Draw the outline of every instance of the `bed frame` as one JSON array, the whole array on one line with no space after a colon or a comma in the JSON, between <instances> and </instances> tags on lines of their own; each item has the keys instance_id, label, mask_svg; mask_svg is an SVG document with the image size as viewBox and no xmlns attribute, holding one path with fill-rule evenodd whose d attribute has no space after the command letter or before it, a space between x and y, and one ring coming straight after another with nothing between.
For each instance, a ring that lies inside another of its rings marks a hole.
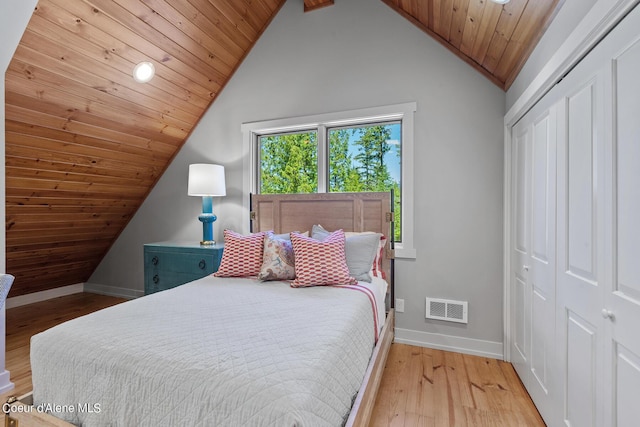
<instances>
[{"instance_id":1,"label":"bed frame","mask_svg":"<svg viewBox=\"0 0 640 427\"><path fill-rule=\"evenodd\" d=\"M392 197L390 193L340 193L281 195L251 195L251 231L274 230L277 234L297 230L303 232L311 229L314 224L320 224L327 230L341 229L354 232L369 231L379 232L389 237L393 229ZM387 358L394 334L393 283L393 246L392 239L388 239L383 258L383 268L390 286L388 295L386 320L367 369L364 380L354 402L350 415L345 425L349 427L364 427L368 425L373 409ZM40 413L33 407L32 394L30 393L17 399L13 398L11 404L14 409L9 416L5 415L6 425L24 427L73 427L73 425L45 413Z\"/></svg>"},{"instance_id":2,"label":"bed frame","mask_svg":"<svg viewBox=\"0 0 640 427\"><path fill-rule=\"evenodd\" d=\"M291 231L310 232L314 224L319 224L328 230L340 229L357 232L370 231L381 233L388 237L384 252L382 268L390 285L387 301L387 317L377 344L374 350L362 385L359 391L346 425L350 427L368 426L373 409L385 364L394 335L395 312L393 306L394 299L393 268L393 241L389 236L393 236L393 201L391 192L365 192L359 193L282 194L276 195L251 195L251 228L252 232L272 230L277 233L285 233Z\"/></svg>"}]
</instances>

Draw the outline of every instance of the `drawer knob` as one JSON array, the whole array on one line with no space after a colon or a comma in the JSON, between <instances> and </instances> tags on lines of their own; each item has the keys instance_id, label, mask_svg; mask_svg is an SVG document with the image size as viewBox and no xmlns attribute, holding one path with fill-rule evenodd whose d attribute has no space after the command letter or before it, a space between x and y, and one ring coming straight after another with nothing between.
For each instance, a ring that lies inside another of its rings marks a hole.
<instances>
[{"instance_id":1,"label":"drawer knob","mask_svg":"<svg viewBox=\"0 0 640 427\"><path fill-rule=\"evenodd\" d=\"M157 274L153 276L153 281L156 285L159 281L159 277Z\"/></svg>"},{"instance_id":2,"label":"drawer knob","mask_svg":"<svg viewBox=\"0 0 640 427\"><path fill-rule=\"evenodd\" d=\"M152 259L152 263L153 265L157 265L159 260L157 256L154 256Z\"/></svg>"},{"instance_id":3,"label":"drawer knob","mask_svg":"<svg viewBox=\"0 0 640 427\"><path fill-rule=\"evenodd\" d=\"M206 267L206 263L204 259L200 260L200 261L198 265L201 270L204 270Z\"/></svg>"}]
</instances>

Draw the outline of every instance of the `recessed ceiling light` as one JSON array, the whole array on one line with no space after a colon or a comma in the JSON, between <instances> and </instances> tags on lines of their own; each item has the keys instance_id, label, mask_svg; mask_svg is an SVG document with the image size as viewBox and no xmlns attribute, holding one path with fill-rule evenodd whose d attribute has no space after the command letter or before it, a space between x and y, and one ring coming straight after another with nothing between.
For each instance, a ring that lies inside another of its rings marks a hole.
<instances>
[{"instance_id":1,"label":"recessed ceiling light","mask_svg":"<svg viewBox=\"0 0 640 427\"><path fill-rule=\"evenodd\" d=\"M134 67L133 74L134 79L138 82L143 83L149 82L153 77L155 73L155 69L154 65L150 62L145 61L139 63Z\"/></svg>"},{"instance_id":2,"label":"recessed ceiling light","mask_svg":"<svg viewBox=\"0 0 640 427\"><path fill-rule=\"evenodd\" d=\"M507 3L511 0L492 0L493 2L498 4L502 4L502 5Z\"/></svg>"}]
</instances>

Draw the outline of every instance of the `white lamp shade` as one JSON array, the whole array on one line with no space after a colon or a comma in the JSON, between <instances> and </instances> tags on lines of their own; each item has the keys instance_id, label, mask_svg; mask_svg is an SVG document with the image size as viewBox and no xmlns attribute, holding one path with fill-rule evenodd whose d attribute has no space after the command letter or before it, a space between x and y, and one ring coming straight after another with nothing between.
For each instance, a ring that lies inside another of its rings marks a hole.
<instances>
[{"instance_id":1,"label":"white lamp shade","mask_svg":"<svg viewBox=\"0 0 640 427\"><path fill-rule=\"evenodd\" d=\"M226 194L224 167L220 165L206 164L191 164L189 167L188 190L188 195L193 196L225 196Z\"/></svg>"}]
</instances>

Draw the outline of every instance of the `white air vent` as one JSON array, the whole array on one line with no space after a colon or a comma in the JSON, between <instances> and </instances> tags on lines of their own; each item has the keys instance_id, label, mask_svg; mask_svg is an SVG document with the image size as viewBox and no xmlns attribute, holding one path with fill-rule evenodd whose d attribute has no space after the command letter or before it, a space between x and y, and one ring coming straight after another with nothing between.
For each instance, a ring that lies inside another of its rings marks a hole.
<instances>
[{"instance_id":1,"label":"white air vent","mask_svg":"<svg viewBox=\"0 0 640 427\"><path fill-rule=\"evenodd\" d=\"M430 298L426 297L426 318L461 323L467 323L467 309L468 303L465 301L459 301L440 299Z\"/></svg>"}]
</instances>

